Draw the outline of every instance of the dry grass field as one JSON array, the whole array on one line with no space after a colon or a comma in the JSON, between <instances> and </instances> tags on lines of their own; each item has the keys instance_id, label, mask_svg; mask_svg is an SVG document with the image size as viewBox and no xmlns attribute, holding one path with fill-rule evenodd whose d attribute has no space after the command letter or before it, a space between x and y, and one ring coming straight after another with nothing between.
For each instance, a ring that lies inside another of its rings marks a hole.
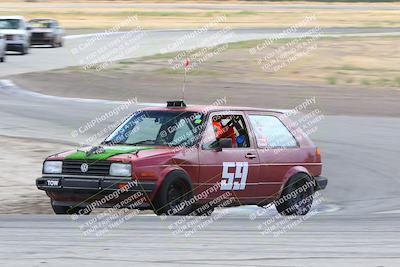
<instances>
[{"instance_id":1,"label":"dry grass field","mask_svg":"<svg viewBox=\"0 0 400 267\"><path fill-rule=\"evenodd\" d=\"M300 7L304 5L318 5L322 3L314 3L290 2L287 9L226 10L221 10L174 8L155 8L162 2L145 1L133 2L150 4L145 8L134 8L118 6L119 3L134 3L129 1L54 1L16 1L5 0L0 4L0 15L22 15L28 19L39 17L51 17L57 19L68 29L103 29L112 27L130 16L136 15L139 20L140 26L146 29L157 28L194 28L199 27L210 21L214 17L224 14L227 18L226 22L215 26L222 27L228 25L235 28L274 27L288 27L300 21L306 16L314 15L318 18L308 26L331 27L400 27L399 10L359 10L315 9L291 9L290 6L296 5ZM352 6L366 6L370 3L351 3ZM85 3L85 7L74 7L72 3ZM282 5L286 2L269 2L268 5ZM202 3L213 3L220 6L220 1L206 1ZM380 6L391 5L399 5L391 3L379 3ZM235 3L241 3L234 1L223 1L224 4ZM260 2L241 2L250 5ZM182 3L190 3L189 0ZM346 5L345 2L338 5ZM195 4L200 2L191 1Z\"/></svg>"}]
</instances>

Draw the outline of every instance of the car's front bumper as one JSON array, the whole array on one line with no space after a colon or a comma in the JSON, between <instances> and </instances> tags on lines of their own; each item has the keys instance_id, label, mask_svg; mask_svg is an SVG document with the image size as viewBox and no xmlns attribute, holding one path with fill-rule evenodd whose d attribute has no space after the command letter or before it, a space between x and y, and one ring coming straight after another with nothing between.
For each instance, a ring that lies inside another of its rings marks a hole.
<instances>
[{"instance_id":1,"label":"car's front bumper","mask_svg":"<svg viewBox=\"0 0 400 267\"><path fill-rule=\"evenodd\" d=\"M46 32L32 32L30 40L31 45L44 45L53 44L53 43L55 36Z\"/></svg>"},{"instance_id":2,"label":"car's front bumper","mask_svg":"<svg viewBox=\"0 0 400 267\"><path fill-rule=\"evenodd\" d=\"M315 176L316 185L315 189L316 191L320 190L324 190L327 186L328 182L328 179L325 177L321 176L317 176L316 178Z\"/></svg>"},{"instance_id":3,"label":"car's front bumper","mask_svg":"<svg viewBox=\"0 0 400 267\"><path fill-rule=\"evenodd\" d=\"M53 43L53 39L44 39L42 40L33 40L31 41L31 45L52 45Z\"/></svg>"},{"instance_id":4,"label":"car's front bumper","mask_svg":"<svg viewBox=\"0 0 400 267\"><path fill-rule=\"evenodd\" d=\"M22 43L7 43L6 48L7 51L11 51L18 52L22 51L24 47L24 44Z\"/></svg>"},{"instance_id":5,"label":"car's front bumper","mask_svg":"<svg viewBox=\"0 0 400 267\"><path fill-rule=\"evenodd\" d=\"M88 203L106 197L108 200L104 207L110 206L120 201L133 195L138 192L142 192L141 196L149 198L157 186L155 182L135 181L127 178L105 177L95 177L73 176L48 175L36 179L36 185L38 189L46 191L47 195L54 200L75 203L87 202ZM125 186L122 189L121 186Z\"/></svg>"},{"instance_id":6,"label":"car's front bumper","mask_svg":"<svg viewBox=\"0 0 400 267\"><path fill-rule=\"evenodd\" d=\"M34 39L32 38L30 43L32 44L30 45L50 45L54 43L54 38L52 37L42 37L44 38L40 38Z\"/></svg>"}]
</instances>

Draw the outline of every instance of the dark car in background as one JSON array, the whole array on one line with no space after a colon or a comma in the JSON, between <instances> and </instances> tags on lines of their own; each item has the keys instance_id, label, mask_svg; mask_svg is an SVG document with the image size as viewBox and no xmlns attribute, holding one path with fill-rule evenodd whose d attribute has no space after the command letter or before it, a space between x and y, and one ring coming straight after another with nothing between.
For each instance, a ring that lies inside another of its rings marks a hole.
<instances>
[{"instance_id":1,"label":"dark car in background","mask_svg":"<svg viewBox=\"0 0 400 267\"><path fill-rule=\"evenodd\" d=\"M63 40L64 30L55 19L33 19L29 21L31 32L31 45L50 45L53 47L59 47L63 46Z\"/></svg>"}]
</instances>

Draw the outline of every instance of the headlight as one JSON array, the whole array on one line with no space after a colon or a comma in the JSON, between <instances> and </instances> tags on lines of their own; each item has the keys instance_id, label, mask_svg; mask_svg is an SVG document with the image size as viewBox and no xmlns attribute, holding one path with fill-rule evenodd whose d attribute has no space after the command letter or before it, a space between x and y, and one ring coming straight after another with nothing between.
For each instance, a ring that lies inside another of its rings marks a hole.
<instances>
[{"instance_id":1,"label":"headlight","mask_svg":"<svg viewBox=\"0 0 400 267\"><path fill-rule=\"evenodd\" d=\"M131 164L117 163L112 163L110 167L110 175L113 176L131 176Z\"/></svg>"},{"instance_id":2,"label":"headlight","mask_svg":"<svg viewBox=\"0 0 400 267\"><path fill-rule=\"evenodd\" d=\"M57 174L62 173L62 161L45 161L43 167L43 173L50 174Z\"/></svg>"}]
</instances>

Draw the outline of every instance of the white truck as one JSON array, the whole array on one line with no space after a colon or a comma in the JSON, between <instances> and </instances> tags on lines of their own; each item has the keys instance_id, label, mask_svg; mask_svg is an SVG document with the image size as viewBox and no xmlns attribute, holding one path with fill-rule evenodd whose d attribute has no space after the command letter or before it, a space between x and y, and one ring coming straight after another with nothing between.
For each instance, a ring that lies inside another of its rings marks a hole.
<instances>
[{"instance_id":1,"label":"white truck","mask_svg":"<svg viewBox=\"0 0 400 267\"><path fill-rule=\"evenodd\" d=\"M29 49L30 43L30 33L29 28L26 24L24 18L20 16L0 16L0 32L5 35L6 47L6 51L14 51L19 52L22 54L27 54Z\"/></svg>"}]
</instances>

